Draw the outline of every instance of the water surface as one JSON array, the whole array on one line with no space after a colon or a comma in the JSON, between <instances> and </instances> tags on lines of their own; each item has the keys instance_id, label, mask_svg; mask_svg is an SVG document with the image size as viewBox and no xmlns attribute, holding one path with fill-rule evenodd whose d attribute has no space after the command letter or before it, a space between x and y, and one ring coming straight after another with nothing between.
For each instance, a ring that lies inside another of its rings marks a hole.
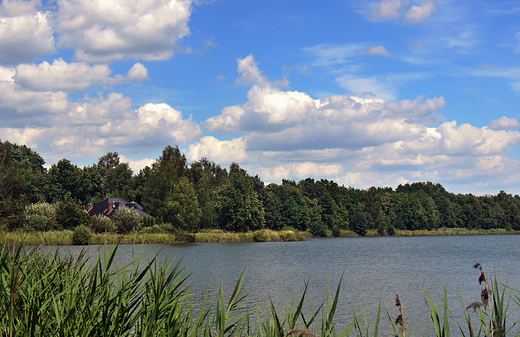
<instances>
[{"instance_id":1,"label":"water surface","mask_svg":"<svg viewBox=\"0 0 520 337\"><path fill-rule=\"evenodd\" d=\"M251 293L248 299L264 307L271 299L282 312L284 308L283 289L290 298L294 289L299 295L304 283L308 283L308 294L313 306L317 307L326 297L328 282L334 290L343 274L340 308L336 319L339 324L352 321L352 304L357 313L365 312L373 317L381 298L384 307L395 320L398 311L394 306L396 293L400 295L403 300L408 321L420 336L428 324L431 332L429 312L426 302L426 287L441 308L443 288L446 284L449 305L455 320L460 320L463 314L460 295L466 305L478 299L481 288L478 283L479 272L471 267L476 263L482 263L489 277L496 273L499 280L520 291L520 236L508 235L481 236L377 237L373 238L328 238L297 242L231 243L215 243L172 245L148 244L140 246L122 245L118 248L116 261L120 266L135 259L141 251L147 259L157 255L159 262L182 258L182 264L188 266L191 273L192 291L200 293L210 292L211 296L215 296L222 281L227 292L231 292L241 273L246 269L245 292ZM76 254L83 248L79 246L61 246L59 251ZM94 257L98 254L94 245L88 253ZM386 314L384 314L384 326L388 329Z\"/></svg>"}]
</instances>

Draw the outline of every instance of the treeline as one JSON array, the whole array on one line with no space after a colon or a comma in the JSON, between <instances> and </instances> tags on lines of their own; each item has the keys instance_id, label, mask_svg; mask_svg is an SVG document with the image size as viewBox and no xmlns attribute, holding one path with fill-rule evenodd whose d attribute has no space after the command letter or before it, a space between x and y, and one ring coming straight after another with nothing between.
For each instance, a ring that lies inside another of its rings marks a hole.
<instances>
[{"instance_id":1,"label":"treeline","mask_svg":"<svg viewBox=\"0 0 520 337\"><path fill-rule=\"evenodd\" d=\"M75 202L79 205L94 204L108 197L117 197L141 204L148 213L182 231L192 231L212 228L241 232L266 228L276 230L291 227L300 230L309 230L315 235L325 235L329 231L338 236L342 229L350 229L363 236L368 229L377 229L380 234L392 233L397 229L417 230L422 229L450 228L489 229L500 228L520 230L520 197L501 192L495 196L481 196L454 194L445 190L442 185L427 182L399 185L397 189L372 187L367 190L341 186L330 180L316 180L309 178L299 181L283 180L281 184L264 184L258 176L251 176L235 162L227 169L205 158L189 163L178 147L167 146L155 162L134 174L127 163L122 163L117 152L109 152L92 165L81 168L64 158L46 170L42 156L26 146L0 141L0 230L13 230L22 227L24 215L27 206L43 202L51 204Z\"/></svg>"}]
</instances>

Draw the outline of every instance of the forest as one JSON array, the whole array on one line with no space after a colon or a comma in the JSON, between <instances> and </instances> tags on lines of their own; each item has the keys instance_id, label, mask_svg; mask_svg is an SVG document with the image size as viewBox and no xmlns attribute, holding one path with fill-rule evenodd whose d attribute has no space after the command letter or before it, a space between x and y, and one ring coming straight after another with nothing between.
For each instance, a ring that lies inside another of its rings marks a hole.
<instances>
[{"instance_id":1,"label":"forest","mask_svg":"<svg viewBox=\"0 0 520 337\"><path fill-rule=\"evenodd\" d=\"M168 228L184 232L192 232L207 229L219 229L229 232L245 232L263 229L280 230L287 228L310 232L316 236L326 236L329 230L334 236L347 229L364 236L369 229L375 229L382 235L395 233L395 229L414 230L431 230L439 228L499 229L520 230L520 196L501 191L496 195L479 196L449 193L440 183L422 182L400 185L395 189L388 187L372 187L366 190L342 186L331 180L309 178L299 181L283 180L281 184L265 184L259 177L250 175L237 163L233 163L227 169L205 158L190 163L177 146L166 146L158 159L135 174L127 163L121 162L118 152L109 152L90 166L79 167L67 159L62 159L47 169L43 158L29 147L0 140L0 231L73 229L80 225L90 225L90 218L83 210L87 203L95 204L111 196L140 203L153 218L141 220L140 227L168 224ZM125 229L115 228L119 233ZM51 216L48 209L53 209Z\"/></svg>"}]
</instances>

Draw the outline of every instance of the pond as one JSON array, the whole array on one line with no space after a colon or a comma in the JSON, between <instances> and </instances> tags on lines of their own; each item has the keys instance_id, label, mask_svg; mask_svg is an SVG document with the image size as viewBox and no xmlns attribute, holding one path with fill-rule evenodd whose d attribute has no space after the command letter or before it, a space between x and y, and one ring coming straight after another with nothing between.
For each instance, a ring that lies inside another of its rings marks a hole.
<instances>
[{"instance_id":1,"label":"pond","mask_svg":"<svg viewBox=\"0 0 520 337\"><path fill-rule=\"evenodd\" d=\"M167 245L152 244L140 245L121 245L118 249L116 261L119 266L136 258L141 250L144 258L158 257L158 261L169 261L182 258L182 264L189 267L192 291L203 294L208 291L211 297L215 297L222 282L227 293L231 292L241 274L245 270L245 293L249 294L248 299L264 309L271 300L282 313L285 307L283 292L291 299L294 290L297 298L301 293L304 283L308 283L308 298L315 309L326 299L328 284L334 292L343 274L340 303L336 321L341 327L351 322L353 306L358 315L364 312L373 319L381 299L383 308L382 321L383 330L388 332L390 327L385 308L394 320L398 309L394 306L396 293L402 298L408 323L412 325L417 335L422 335L427 325L430 336L432 332L425 288L436 301L438 307L442 308L443 289L446 285L448 303L454 320L462 323L463 315L462 295L465 306L479 298L481 287L478 283L479 271L472 268L475 263L481 263L489 277L497 276L499 280L514 289L520 290L520 236L509 235L483 236L376 237L372 238L327 238L298 242L230 243ZM59 247L60 253L77 254L84 246L63 246ZM99 252L99 246L92 246L88 254L95 258ZM513 331L520 331L516 326Z\"/></svg>"}]
</instances>

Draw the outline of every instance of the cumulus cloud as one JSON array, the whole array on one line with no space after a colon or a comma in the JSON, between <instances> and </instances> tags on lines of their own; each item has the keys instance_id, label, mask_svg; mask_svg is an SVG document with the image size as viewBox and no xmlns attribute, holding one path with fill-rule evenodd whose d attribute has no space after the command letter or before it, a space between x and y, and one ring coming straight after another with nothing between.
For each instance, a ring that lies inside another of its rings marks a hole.
<instances>
[{"instance_id":1,"label":"cumulus cloud","mask_svg":"<svg viewBox=\"0 0 520 337\"><path fill-rule=\"evenodd\" d=\"M190 160L195 161L205 157L220 164L229 164L233 162L242 162L248 159L248 156L246 152L246 141L242 138L238 138L231 140L227 140L221 141L214 137L210 136L207 136L200 139L199 142L189 145L189 149L187 153L187 156Z\"/></svg>"},{"instance_id":2,"label":"cumulus cloud","mask_svg":"<svg viewBox=\"0 0 520 337\"><path fill-rule=\"evenodd\" d=\"M146 104L134 110L132 100L122 94L112 93L105 97L101 96L92 98L87 96L75 102L68 101L66 94L59 93L17 91L9 82L2 81L0 85L0 112L3 116L10 114L12 118L7 119L8 123L0 124L0 138L23 144L38 144L37 150L45 157L55 161L64 157L71 158L97 158L109 149L130 149L135 152L145 152L169 144L183 145L199 137L201 133L200 127L189 118L184 118L181 112L166 104ZM1 85L11 91L6 94ZM29 104L32 100L33 110ZM0 71L1 76L6 71Z\"/></svg>"},{"instance_id":3,"label":"cumulus cloud","mask_svg":"<svg viewBox=\"0 0 520 337\"><path fill-rule=\"evenodd\" d=\"M19 12L32 11L33 5L13 5L13 1L6 4L2 3L2 9L0 19L0 62L10 64L14 63L32 61L43 55L55 52L55 42L51 14L39 12L28 14L22 14ZM10 17L5 14L21 14L21 15Z\"/></svg>"},{"instance_id":4,"label":"cumulus cloud","mask_svg":"<svg viewBox=\"0 0 520 337\"><path fill-rule=\"evenodd\" d=\"M68 63L61 59L55 59L51 65L45 61L38 65L34 64L21 64L16 67L16 74L12 77L16 84L30 91L83 91L94 85L114 85L132 81L142 81L148 78L148 70L140 63L136 63L128 72L127 78L120 74L111 77L112 70L106 65L89 65L83 62Z\"/></svg>"},{"instance_id":5,"label":"cumulus cloud","mask_svg":"<svg viewBox=\"0 0 520 337\"><path fill-rule=\"evenodd\" d=\"M490 123L489 128L493 130L506 130L510 129L519 128L520 127L520 123L514 118L509 118L506 116L504 116L499 119L495 120Z\"/></svg>"},{"instance_id":6,"label":"cumulus cloud","mask_svg":"<svg viewBox=\"0 0 520 337\"><path fill-rule=\"evenodd\" d=\"M236 81L237 84L247 86L253 84L264 86L265 85L271 85L279 87L287 87L290 83L285 79L273 82L270 81L268 77L264 75L262 71L258 68L258 64L255 60L253 55L250 54L246 57L242 59L237 59L238 68L237 70L240 76Z\"/></svg>"},{"instance_id":7,"label":"cumulus cloud","mask_svg":"<svg viewBox=\"0 0 520 337\"><path fill-rule=\"evenodd\" d=\"M159 0L140 3L136 6L135 1L129 0L118 1L114 0L93 1L79 0L59 0L57 14L57 28L60 33L60 45L75 49L77 59L88 62L109 62L129 58L138 58L148 60L163 60L172 57L178 48L176 43L191 33L188 24L191 13L192 0Z\"/></svg>"},{"instance_id":8,"label":"cumulus cloud","mask_svg":"<svg viewBox=\"0 0 520 337\"><path fill-rule=\"evenodd\" d=\"M151 166L154 161L154 159L144 158L145 159L136 160L132 158L129 158L124 155L120 155L120 161L126 163L128 163L134 174L136 174L142 169L147 166Z\"/></svg>"},{"instance_id":9,"label":"cumulus cloud","mask_svg":"<svg viewBox=\"0 0 520 337\"><path fill-rule=\"evenodd\" d=\"M336 164L329 164L310 162L298 162L294 163L289 163L272 167L259 169L259 175L264 179L271 181L280 181L289 177L295 177L299 179L303 179L309 177L323 178L330 177L334 177L340 174L344 171L342 165Z\"/></svg>"},{"instance_id":10,"label":"cumulus cloud","mask_svg":"<svg viewBox=\"0 0 520 337\"><path fill-rule=\"evenodd\" d=\"M244 104L224 108L219 116L211 117L202 124L206 130L224 133L234 132L240 134L241 155L246 157L245 164L264 179L276 182L283 178L300 179L307 177L330 177L343 184L366 188L373 185L390 186L417 180L444 181L459 184L454 178L465 174L472 179L483 181L493 175L492 170L496 170L495 181L510 180L509 176L520 176L510 167L519 167L519 161L506 156L512 147L520 143L520 132L505 130L516 125L516 120L504 118L491 123L489 127L478 128L469 124L458 125L456 121L448 121L438 125L443 118L440 114L446 103L445 97L426 98L421 96L413 100L396 100L342 95L335 95L316 100L304 92L284 90L267 85L253 85L250 89ZM191 149L193 158L220 152L219 150L198 151L202 143L208 143L206 149L215 149L219 141L212 137Z\"/></svg>"}]
</instances>

